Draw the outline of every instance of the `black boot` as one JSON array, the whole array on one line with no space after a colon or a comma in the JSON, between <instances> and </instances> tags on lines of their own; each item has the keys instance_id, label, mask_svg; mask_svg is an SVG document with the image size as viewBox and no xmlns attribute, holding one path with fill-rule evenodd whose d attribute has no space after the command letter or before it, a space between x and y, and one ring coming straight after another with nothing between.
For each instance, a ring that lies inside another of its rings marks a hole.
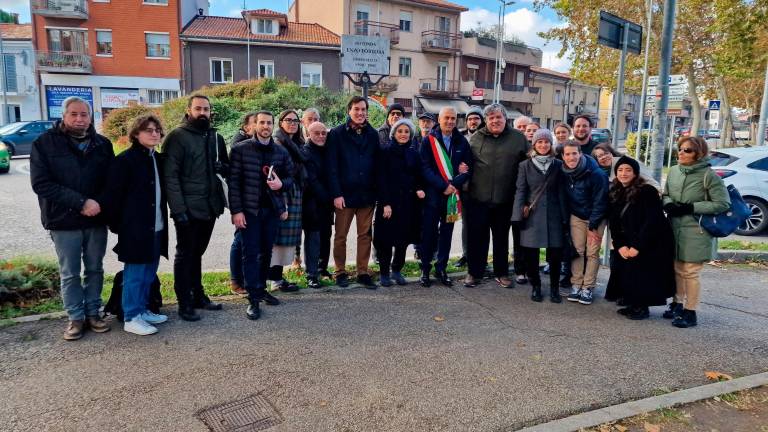
<instances>
[{"instance_id":1,"label":"black boot","mask_svg":"<svg viewBox=\"0 0 768 432\"><path fill-rule=\"evenodd\" d=\"M641 306L639 307L632 307L630 313L626 317L632 320L641 320L649 318L649 308L646 306Z\"/></svg>"},{"instance_id":2,"label":"black boot","mask_svg":"<svg viewBox=\"0 0 768 432\"><path fill-rule=\"evenodd\" d=\"M199 321L201 318L192 307L180 306L178 314L181 319L185 321L191 321L189 322Z\"/></svg>"},{"instance_id":3,"label":"black boot","mask_svg":"<svg viewBox=\"0 0 768 432\"><path fill-rule=\"evenodd\" d=\"M249 305L246 312L248 319L252 320L256 320L260 318L260 314L259 301L257 300L250 300L249 298Z\"/></svg>"},{"instance_id":4,"label":"black boot","mask_svg":"<svg viewBox=\"0 0 768 432\"><path fill-rule=\"evenodd\" d=\"M662 316L666 319L672 319L676 317L681 315L683 308L683 304L679 303L673 301L669 306L668 310L665 311Z\"/></svg>"},{"instance_id":5,"label":"black boot","mask_svg":"<svg viewBox=\"0 0 768 432\"><path fill-rule=\"evenodd\" d=\"M541 287L535 284L532 288L531 300L535 302L542 302L543 298L542 297L541 291Z\"/></svg>"},{"instance_id":6,"label":"black boot","mask_svg":"<svg viewBox=\"0 0 768 432\"><path fill-rule=\"evenodd\" d=\"M697 320L696 311L694 310L683 309L682 314L674 319L672 322L672 325L679 328L686 328L693 327L697 325Z\"/></svg>"},{"instance_id":7,"label":"black boot","mask_svg":"<svg viewBox=\"0 0 768 432\"><path fill-rule=\"evenodd\" d=\"M429 271L422 270L420 278L420 283L423 287L427 287L431 286L431 282L430 278Z\"/></svg>"},{"instance_id":8,"label":"black boot","mask_svg":"<svg viewBox=\"0 0 768 432\"><path fill-rule=\"evenodd\" d=\"M550 288L550 301L553 303L562 303L562 298L558 288L557 285L552 285Z\"/></svg>"}]
</instances>

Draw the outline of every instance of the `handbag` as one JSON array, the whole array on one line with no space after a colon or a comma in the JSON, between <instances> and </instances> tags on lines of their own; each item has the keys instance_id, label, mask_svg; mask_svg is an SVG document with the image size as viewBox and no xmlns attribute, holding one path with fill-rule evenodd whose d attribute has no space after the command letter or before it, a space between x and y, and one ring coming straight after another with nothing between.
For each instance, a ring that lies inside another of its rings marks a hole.
<instances>
[{"instance_id":1,"label":"handbag","mask_svg":"<svg viewBox=\"0 0 768 432\"><path fill-rule=\"evenodd\" d=\"M751 212L738 190L731 184L727 188L731 203L730 208L723 212L712 215L698 215L698 220L700 227L707 231L711 236L720 238L730 236L737 228L745 223ZM708 180L709 172L704 178L705 199L710 202Z\"/></svg>"},{"instance_id":2,"label":"handbag","mask_svg":"<svg viewBox=\"0 0 768 432\"><path fill-rule=\"evenodd\" d=\"M527 219L541 196L546 189L550 181L553 176L548 176L543 185L539 187L534 194L533 199L531 203L523 206L522 211L522 218Z\"/></svg>"}]
</instances>

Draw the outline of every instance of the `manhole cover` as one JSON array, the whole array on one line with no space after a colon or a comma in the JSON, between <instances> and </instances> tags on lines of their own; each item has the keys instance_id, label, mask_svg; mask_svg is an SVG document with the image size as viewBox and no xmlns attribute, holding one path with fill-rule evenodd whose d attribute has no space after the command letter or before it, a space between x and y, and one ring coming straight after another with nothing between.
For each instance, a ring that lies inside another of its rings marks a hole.
<instances>
[{"instance_id":1,"label":"manhole cover","mask_svg":"<svg viewBox=\"0 0 768 432\"><path fill-rule=\"evenodd\" d=\"M281 416L268 400L260 394L254 394L243 399L204 409L198 413L198 417L212 432L252 432L265 430L282 422Z\"/></svg>"}]
</instances>

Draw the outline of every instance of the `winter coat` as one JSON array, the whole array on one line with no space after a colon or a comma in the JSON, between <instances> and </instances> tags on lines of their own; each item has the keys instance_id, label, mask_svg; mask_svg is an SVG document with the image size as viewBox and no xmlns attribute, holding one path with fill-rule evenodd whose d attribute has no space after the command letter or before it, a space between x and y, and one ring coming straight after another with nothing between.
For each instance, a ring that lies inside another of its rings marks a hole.
<instances>
[{"instance_id":1,"label":"winter coat","mask_svg":"<svg viewBox=\"0 0 768 432\"><path fill-rule=\"evenodd\" d=\"M554 158L546 173L541 172L530 159L520 163L516 187L516 194L513 209L512 222L521 222L521 246L531 248L564 248L566 228L569 220L565 188L564 175L561 168L562 162ZM523 207L531 203L540 189L546 182L546 188L539 196L527 219L523 217Z\"/></svg>"},{"instance_id":2,"label":"winter coat","mask_svg":"<svg viewBox=\"0 0 768 432\"><path fill-rule=\"evenodd\" d=\"M656 188L660 193L662 190L661 186L647 171L646 165L640 163L640 177L648 184ZM612 163L610 169L608 177L609 179L609 183L615 179L615 172L616 164L621 157L619 156L614 156L612 159Z\"/></svg>"},{"instance_id":3,"label":"winter coat","mask_svg":"<svg viewBox=\"0 0 768 432\"><path fill-rule=\"evenodd\" d=\"M650 306L665 305L667 299L675 294L673 234L669 223L665 217L662 208L662 203L657 190L653 185L644 184L629 204L625 200L611 201L609 207L609 226L615 252L624 246L636 249L639 253L635 258L624 259L617 252L611 263L611 271L605 298L612 301L622 297L628 306Z\"/></svg>"},{"instance_id":4,"label":"winter coat","mask_svg":"<svg viewBox=\"0 0 768 432\"><path fill-rule=\"evenodd\" d=\"M587 143L580 146L582 154L591 156L592 152L594 149L599 143L595 141L590 137L590 138Z\"/></svg>"},{"instance_id":5,"label":"winter coat","mask_svg":"<svg viewBox=\"0 0 768 432\"><path fill-rule=\"evenodd\" d=\"M375 214L374 231L374 243L377 248L395 245L405 245L419 243L421 224L421 218L419 213L421 200L416 195L416 190L422 190L422 169L420 156L409 144L401 145L392 139L378 160L377 175L378 184L377 191L377 206ZM383 218L383 210L385 206L392 206L392 216L388 219Z\"/></svg>"},{"instance_id":6,"label":"winter coat","mask_svg":"<svg viewBox=\"0 0 768 432\"><path fill-rule=\"evenodd\" d=\"M230 142L230 149L236 145L237 144L246 140L253 138L253 137L247 134L243 131L242 130L238 130L236 134L233 137Z\"/></svg>"},{"instance_id":7,"label":"winter coat","mask_svg":"<svg viewBox=\"0 0 768 432\"><path fill-rule=\"evenodd\" d=\"M127 263L151 263L155 258L154 240L156 226L156 198L155 163L158 170L158 178L162 180L163 160L164 154L155 152L153 161L148 148L136 144L116 157L112 165L107 182L107 211L110 229L118 235L118 242L114 249L120 261ZM165 190L160 180L160 207L163 224L163 228L160 234L161 241L160 246L161 256L168 257L168 223Z\"/></svg>"},{"instance_id":8,"label":"winter coat","mask_svg":"<svg viewBox=\"0 0 768 432\"><path fill-rule=\"evenodd\" d=\"M488 131L487 127L479 129L470 140L470 145L475 165L472 181L469 186L469 196L472 200L488 205L512 205L515 198L515 191L518 174L519 164L527 158L527 142L524 135L520 132L507 126L500 135L495 136Z\"/></svg>"},{"instance_id":9,"label":"winter coat","mask_svg":"<svg viewBox=\"0 0 768 432\"><path fill-rule=\"evenodd\" d=\"M306 168L305 170L306 155L300 150L304 143L302 135L297 132L292 139L286 132L279 128L273 135L274 142L279 145L283 146L288 152L293 163L293 171L291 175L295 184L303 189L306 185Z\"/></svg>"},{"instance_id":10,"label":"winter coat","mask_svg":"<svg viewBox=\"0 0 768 432\"><path fill-rule=\"evenodd\" d=\"M235 214L243 212L255 214L266 205L261 201L267 198L271 200L271 207L279 214L286 211L286 201L285 192L293 186L293 180L291 176L293 169L293 164L287 150L281 146L276 145L272 139L266 146L254 139L249 139L234 147L231 154L231 170L229 180L229 199L230 213ZM266 174L263 169L272 166L284 186L278 191L273 191L266 186ZM264 196L265 192L269 196Z\"/></svg>"},{"instance_id":11,"label":"winter coat","mask_svg":"<svg viewBox=\"0 0 768 432\"><path fill-rule=\"evenodd\" d=\"M449 184L441 175L430 142L430 136L434 138L442 148L446 149L444 144L440 127L436 125L427 137L422 140L420 155L422 162L422 175L425 186L424 190L426 195L424 205L436 207L443 206L447 199L443 193ZM461 191L464 184L470 180L473 172L473 163L472 154L468 143L457 128L453 128L451 139L451 147L448 153L454 173L453 178L450 182L457 190ZM470 169L467 173L459 174L458 170L461 163L465 163Z\"/></svg>"},{"instance_id":12,"label":"winter coat","mask_svg":"<svg viewBox=\"0 0 768 432\"><path fill-rule=\"evenodd\" d=\"M89 217L79 214L87 199L94 199L101 204L103 200L102 195L110 165L114 157L113 145L106 137L98 135L92 124L88 130L89 143L84 152L80 150L77 145L63 130L59 121L50 129L41 135L33 142L30 159L30 174L32 189L38 196L42 225L47 230L76 230L106 225L106 219L101 215Z\"/></svg>"},{"instance_id":13,"label":"winter coat","mask_svg":"<svg viewBox=\"0 0 768 432\"><path fill-rule=\"evenodd\" d=\"M307 231L317 231L326 226L333 224L333 201L328 188L328 173L326 157L327 148L316 145L309 141L301 149L306 159L307 184L304 191L302 213L302 228Z\"/></svg>"},{"instance_id":14,"label":"winter coat","mask_svg":"<svg viewBox=\"0 0 768 432\"><path fill-rule=\"evenodd\" d=\"M596 161L590 156L583 153L581 157L586 161L583 166L570 173L564 172L569 209L571 214L583 220L588 220L588 229L593 230L597 229L601 222L606 217L608 200L608 178L599 167ZM567 168L563 162L562 169Z\"/></svg>"},{"instance_id":15,"label":"winter coat","mask_svg":"<svg viewBox=\"0 0 768 432\"><path fill-rule=\"evenodd\" d=\"M672 167L667 178L663 195L664 204L673 203L693 203L693 215L686 215L670 218L675 240L675 259L682 262L698 263L710 261L716 256L716 241L707 231L700 227L695 215L717 214L727 210L730 205L730 198L723 180L710 168L708 160L703 159L689 166L679 165ZM707 189L705 193L705 175Z\"/></svg>"},{"instance_id":16,"label":"winter coat","mask_svg":"<svg viewBox=\"0 0 768 432\"><path fill-rule=\"evenodd\" d=\"M347 208L355 208L372 207L375 203L375 189L376 185L375 162L379 158L380 149L377 131L366 122L361 129L355 130L349 126L352 120L348 119L345 123L331 129L326 142L328 158L329 180L329 187L332 198L343 197Z\"/></svg>"},{"instance_id":17,"label":"winter coat","mask_svg":"<svg viewBox=\"0 0 768 432\"><path fill-rule=\"evenodd\" d=\"M229 160L224 139L212 128L202 131L187 123L169 132L164 141L161 151L165 154L164 171L164 180L171 216L185 214L190 218L204 220L215 219L224 212L225 198L223 187L220 180L217 176L217 172L227 178L229 171Z\"/></svg>"},{"instance_id":18,"label":"winter coat","mask_svg":"<svg viewBox=\"0 0 768 432\"><path fill-rule=\"evenodd\" d=\"M383 125L377 129L379 140L380 149L384 149L390 146L390 135L391 127L386 120Z\"/></svg>"}]
</instances>

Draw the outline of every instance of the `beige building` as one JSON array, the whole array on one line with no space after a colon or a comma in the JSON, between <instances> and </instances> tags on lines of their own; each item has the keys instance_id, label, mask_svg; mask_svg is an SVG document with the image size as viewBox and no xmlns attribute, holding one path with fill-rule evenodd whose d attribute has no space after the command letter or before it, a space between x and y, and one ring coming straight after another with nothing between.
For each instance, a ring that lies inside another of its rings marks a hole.
<instances>
[{"instance_id":1,"label":"beige building","mask_svg":"<svg viewBox=\"0 0 768 432\"><path fill-rule=\"evenodd\" d=\"M322 0L294 0L288 11L288 21L317 23L340 35L347 34L384 36L390 38L390 77L386 78L370 91L372 96L385 104L396 102L403 104L408 112L432 112L447 104L455 106L462 112L469 106L460 98L460 54L462 46L460 27L460 13L469 10L462 6L440 0ZM345 78L343 87L350 90L358 90Z\"/></svg>"},{"instance_id":2,"label":"beige building","mask_svg":"<svg viewBox=\"0 0 768 432\"><path fill-rule=\"evenodd\" d=\"M569 91L572 81L570 75L541 67L531 67L531 79L534 85L540 89L540 99L533 106L531 117L543 127L552 130L556 124L568 120L568 99Z\"/></svg>"},{"instance_id":3,"label":"beige building","mask_svg":"<svg viewBox=\"0 0 768 432\"><path fill-rule=\"evenodd\" d=\"M591 117L593 126L597 124L598 116L600 105L600 86L592 85L577 81L572 81L570 86L568 104L569 108L568 113L568 123L572 124L574 116L585 115Z\"/></svg>"},{"instance_id":4,"label":"beige building","mask_svg":"<svg viewBox=\"0 0 768 432\"><path fill-rule=\"evenodd\" d=\"M640 102L639 95L624 93L623 98L619 122L619 132L611 131L618 135L619 139L626 139L626 134L637 129L637 121ZM603 128L612 129L613 125L612 122L614 107L614 92L608 88L601 88L597 128Z\"/></svg>"}]
</instances>

